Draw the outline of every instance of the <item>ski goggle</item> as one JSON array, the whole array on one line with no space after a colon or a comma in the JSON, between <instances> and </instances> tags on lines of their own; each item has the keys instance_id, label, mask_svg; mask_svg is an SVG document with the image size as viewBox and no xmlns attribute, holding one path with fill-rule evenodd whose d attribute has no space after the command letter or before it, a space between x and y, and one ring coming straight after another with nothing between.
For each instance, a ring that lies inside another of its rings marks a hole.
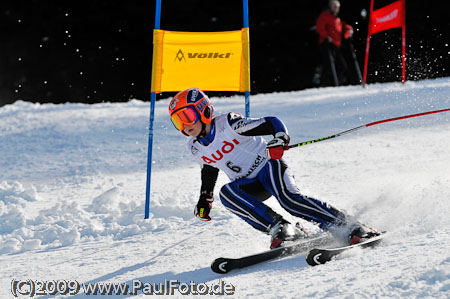
<instances>
[{"instance_id":1,"label":"ski goggle","mask_svg":"<svg viewBox=\"0 0 450 299\"><path fill-rule=\"evenodd\" d=\"M186 107L174 112L171 116L171 120L173 124L177 130L181 131L184 129L184 125L192 125L198 121L199 117L198 113L197 113L193 107Z\"/></svg>"}]
</instances>

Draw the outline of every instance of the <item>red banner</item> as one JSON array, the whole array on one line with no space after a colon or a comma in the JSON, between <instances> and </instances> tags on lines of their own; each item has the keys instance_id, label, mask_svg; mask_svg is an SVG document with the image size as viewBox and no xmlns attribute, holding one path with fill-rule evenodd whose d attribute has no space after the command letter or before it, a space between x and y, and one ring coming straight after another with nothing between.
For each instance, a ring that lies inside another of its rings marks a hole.
<instances>
[{"instance_id":1,"label":"red banner","mask_svg":"<svg viewBox=\"0 0 450 299\"><path fill-rule=\"evenodd\" d=\"M402 1L399 0L384 7L377 10L373 11L370 17L369 30L369 35L375 34L375 33L390 29L404 26L404 6L402 5Z\"/></svg>"},{"instance_id":2,"label":"red banner","mask_svg":"<svg viewBox=\"0 0 450 299\"><path fill-rule=\"evenodd\" d=\"M374 11L373 8L374 4L374 0L371 0L370 7L370 12L369 25L366 46L366 52L364 65L363 86L364 87L367 81L367 70L368 66L369 50L371 35L383 31L394 28L402 27L402 82L405 83L406 79L406 60L406 48L405 33L406 29L405 18L405 0L399 0L386 6L381 8Z\"/></svg>"}]
</instances>

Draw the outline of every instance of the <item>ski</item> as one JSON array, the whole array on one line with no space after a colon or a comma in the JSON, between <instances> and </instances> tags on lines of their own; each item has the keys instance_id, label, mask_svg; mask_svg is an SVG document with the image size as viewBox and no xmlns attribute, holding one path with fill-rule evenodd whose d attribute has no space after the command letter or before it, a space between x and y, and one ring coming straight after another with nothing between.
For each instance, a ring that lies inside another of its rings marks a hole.
<instances>
[{"instance_id":1,"label":"ski","mask_svg":"<svg viewBox=\"0 0 450 299\"><path fill-rule=\"evenodd\" d=\"M239 258L218 258L213 261L211 265L212 272L213 271L220 274L224 274L236 269L244 268L253 265L267 261L299 253L306 252L312 248L319 246L323 246L335 240L329 233L324 233L316 237L304 239L295 243L259 253Z\"/></svg>"},{"instance_id":2,"label":"ski","mask_svg":"<svg viewBox=\"0 0 450 299\"><path fill-rule=\"evenodd\" d=\"M315 248L309 251L306 255L306 260L309 265L314 266L318 265L323 264L330 261L335 257L340 254L348 250L355 248L362 248L373 247L377 245L382 241L385 236L385 232L381 234L371 238L363 242L357 244L336 248L320 249L322 248Z\"/></svg>"}]
</instances>

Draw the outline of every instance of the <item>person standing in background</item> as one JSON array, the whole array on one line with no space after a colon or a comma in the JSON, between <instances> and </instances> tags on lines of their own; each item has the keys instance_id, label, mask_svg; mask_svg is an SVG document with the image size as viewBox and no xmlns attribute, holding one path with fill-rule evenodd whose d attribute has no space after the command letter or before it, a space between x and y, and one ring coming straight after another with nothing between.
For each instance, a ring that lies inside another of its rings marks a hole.
<instances>
[{"instance_id":1,"label":"person standing in background","mask_svg":"<svg viewBox=\"0 0 450 299\"><path fill-rule=\"evenodd\" d=\"M328 3L328 9L324 10L319 16L316 22L316 29L319 35L319 48L322 60L322 69L320 83L321 86L326 86L333 85L338 86L346 83L347 79L348 64L341 52L342 37L346 39L351 38L353 34L353 27L342 21L338 16L340 9L340 1L336 0L330 0Z\"/></svg>"}]
</instances>

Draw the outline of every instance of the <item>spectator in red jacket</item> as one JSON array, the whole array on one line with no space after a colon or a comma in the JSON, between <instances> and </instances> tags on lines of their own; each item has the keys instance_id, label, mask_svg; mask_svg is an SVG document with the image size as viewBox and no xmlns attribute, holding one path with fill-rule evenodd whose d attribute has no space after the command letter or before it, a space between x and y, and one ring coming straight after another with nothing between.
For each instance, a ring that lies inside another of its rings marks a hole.
<instances>
[{"instance_id":1,"label":"spectator in red jacket","mask_svg":"<svg viewBox=\"0 0 450 299\"><path fill-rule=\"evenodd\" d=\"M319 48L321 53L323 65L321 80L320 81L322 86L335 85L340 85L346 82L346 74L348 70L347 63L341 52L341 47L342 37L349 38L353 36L353 27L342 21L338 16L340 9L340 1L336 0L330 0L328 4L328 8L321 13L316 22L316 29L319 35Z\"/></svg>"}]
</instances>

